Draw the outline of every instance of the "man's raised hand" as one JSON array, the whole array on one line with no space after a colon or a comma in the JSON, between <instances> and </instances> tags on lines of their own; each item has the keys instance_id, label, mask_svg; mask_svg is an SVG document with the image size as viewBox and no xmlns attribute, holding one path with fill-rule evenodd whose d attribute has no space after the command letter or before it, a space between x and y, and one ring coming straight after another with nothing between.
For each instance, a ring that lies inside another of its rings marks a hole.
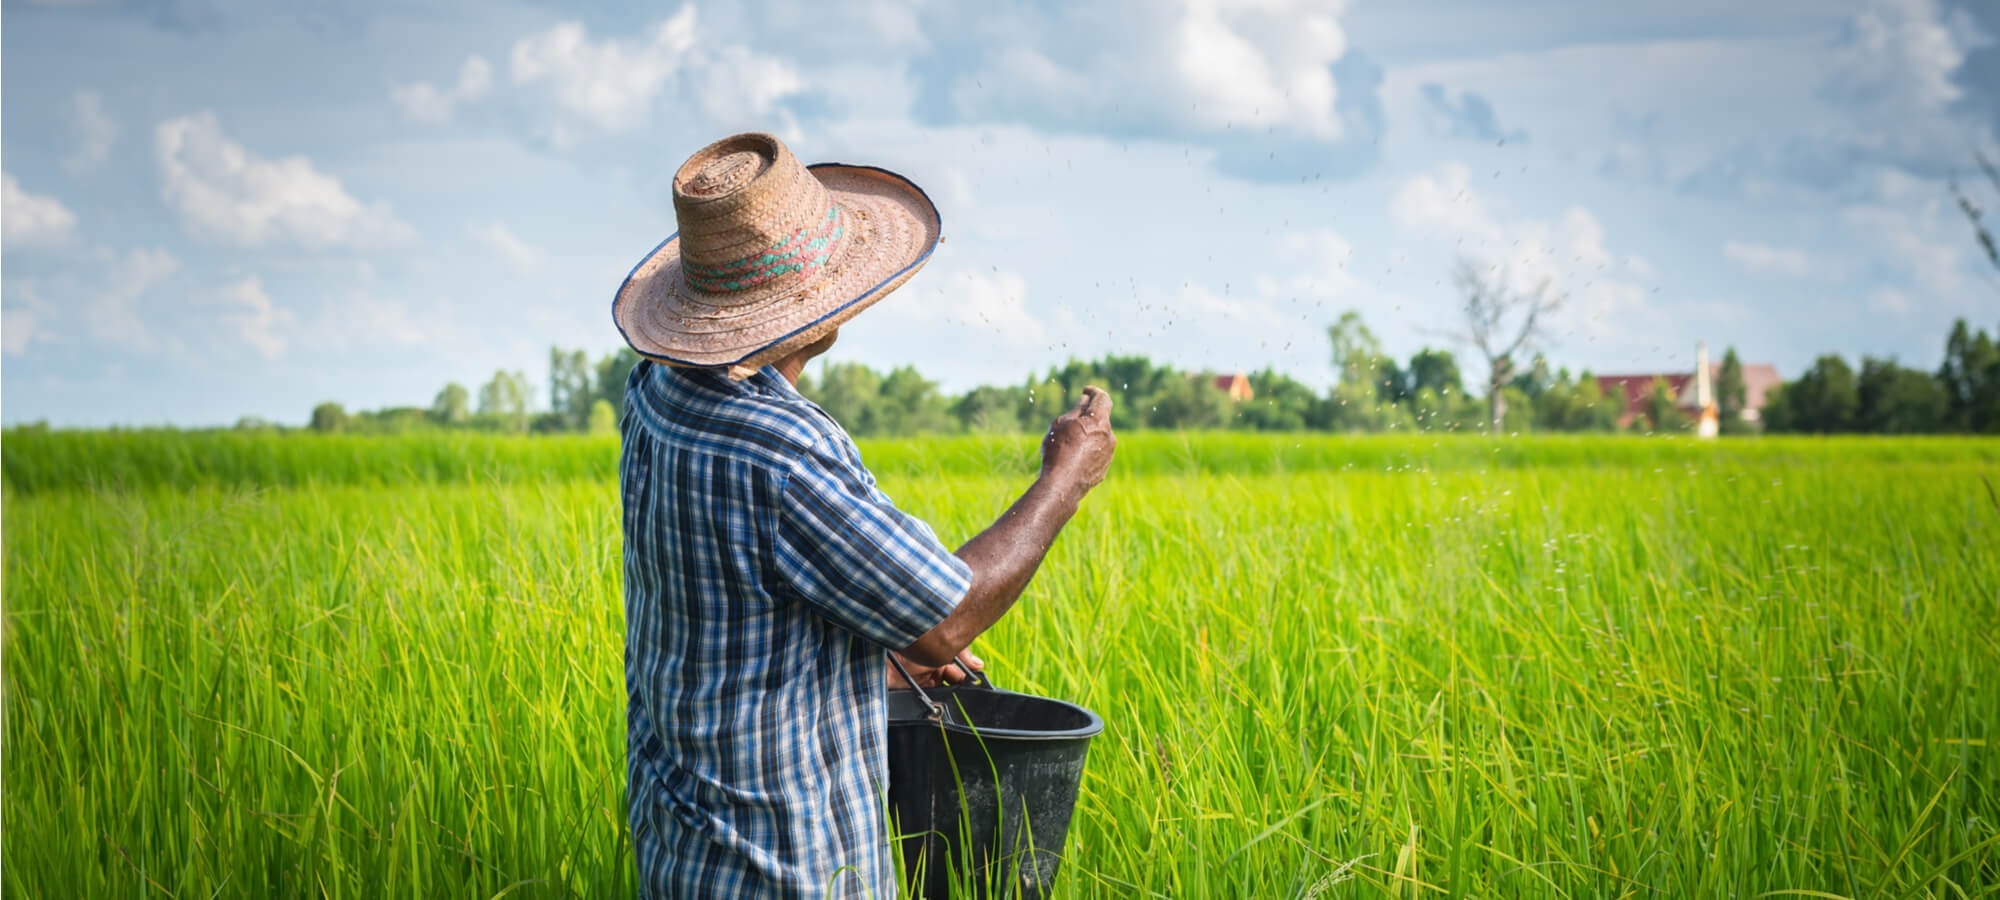
<instances>
[{"instance_id":1,"label":"man's raised hand","mask_svg":"<svg viewBox=\"0 0 2000 900\"><path fill-rule=\"evenodd\" d=\"M1110 395L1099 388L1090 385L1084 389L1083 396L1075 408L1057 417L1046 434L1043 444L1042 477L1056 479L1075 490L1078 498L1105 479L1117 443L1110 421L1112 402Z\"/></svg>"}]
</instances>

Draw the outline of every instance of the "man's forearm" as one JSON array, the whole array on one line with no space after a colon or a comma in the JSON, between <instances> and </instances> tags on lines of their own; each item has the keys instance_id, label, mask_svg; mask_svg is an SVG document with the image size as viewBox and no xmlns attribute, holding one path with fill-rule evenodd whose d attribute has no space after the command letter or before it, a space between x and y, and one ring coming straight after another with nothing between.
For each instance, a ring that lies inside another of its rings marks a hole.
<instances>
[{"instance_id":1,"label":"man's forearm","mask_svg":"<svg viewBox=\"0 0 2000 900\"><path fill-rule=\"evenodd\" d=\"M1044 475L991 526L967 542L955 554L973 570L972 585L955 610L939 625L902 651L904 656L930 666L944 666L1002 617L1014 604L1036 572L1057 535L1075 513L1084 491L1070 486L1074 480Z\"/></svg>"}]
</instances>

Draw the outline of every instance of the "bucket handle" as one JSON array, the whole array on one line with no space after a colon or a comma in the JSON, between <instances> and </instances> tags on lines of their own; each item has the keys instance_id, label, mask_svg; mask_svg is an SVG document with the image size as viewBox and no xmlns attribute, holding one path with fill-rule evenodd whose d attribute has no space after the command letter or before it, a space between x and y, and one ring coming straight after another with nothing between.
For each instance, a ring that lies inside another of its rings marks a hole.
<instances>
[{"instance_id":1,"label":"bucket handle","mask_svg":"<svg viewBox=\"0 0 2000 900\"><path fill-rule=\"evenodd\" d=\"M891 663L915 691L927 710L927 717L933 722L942 722L944 718L944 710L911 675L894 652L888 652L887 655ZM971 665L964 655L960 654L955 657L956 663L967 676L966 682L986 690L996 690L994 686L984 673Z\"/></svg>"}]
</instances>

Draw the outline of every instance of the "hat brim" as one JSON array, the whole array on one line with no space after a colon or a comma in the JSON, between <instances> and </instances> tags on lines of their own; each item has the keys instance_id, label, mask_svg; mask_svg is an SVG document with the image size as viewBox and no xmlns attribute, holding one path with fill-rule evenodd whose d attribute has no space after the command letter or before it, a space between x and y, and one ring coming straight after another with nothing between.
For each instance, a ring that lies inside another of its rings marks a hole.
<instances>
[{"instance_id":1,"label":"hat brim","mask_svg":"<svg viewBox=\"0 0 2000 900\"><path fill-rule=\"evenodd\" d=\"M900 286L927 262L940 240L941 221L935 205L920 187L896 173L874 167L824 163L807 167L843 210L849 231L840 254L815 278L795 289L748 304L734 304L693 289L684 278L678 233L670 236L637 263L619 288L613 303L614 322L629 345L641 355L667 364L686 367L729 367L738 377L813 342Z\"/></svg>"}]
</instances>

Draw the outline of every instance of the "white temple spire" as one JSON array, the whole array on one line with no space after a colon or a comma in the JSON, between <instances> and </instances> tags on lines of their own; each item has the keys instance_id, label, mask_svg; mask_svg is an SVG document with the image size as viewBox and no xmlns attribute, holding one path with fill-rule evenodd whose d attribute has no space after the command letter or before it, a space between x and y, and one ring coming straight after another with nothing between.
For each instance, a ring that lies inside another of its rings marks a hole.
<instances>
[{"instance_id":1,"label":"white temple spire","mask_svg":"<svg viewBox=\"0 0 2000 900\"><path fill-rule=\"evenodd\" d=\"M1702 438L1713 438L1719 434L1719 417L1713 389L1711 368L1705 341L1699 341L1697 345L1697 366L1694 374L1695 388L1695 404L1698 416L1696 434Z\"/></svg>"}]
</instances>

